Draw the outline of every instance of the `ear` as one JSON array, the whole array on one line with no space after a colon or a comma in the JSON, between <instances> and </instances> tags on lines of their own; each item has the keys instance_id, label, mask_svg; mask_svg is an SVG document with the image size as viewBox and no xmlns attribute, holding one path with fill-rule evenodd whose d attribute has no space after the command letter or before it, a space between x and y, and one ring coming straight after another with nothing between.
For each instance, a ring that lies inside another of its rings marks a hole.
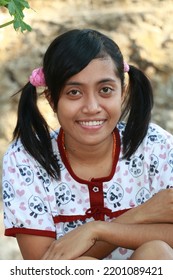
<instances>
[{"instance_id":1,"label":"ear","mask_svg":"<svg viewBox=\"0 0 173 280\"><path fill-rule=\"evenodd\" d=\"M55 112L53 101L52 101L50 92L48 89L44 91L45 97L47 100L53 111Z\"/></svg>"}]
</instances>

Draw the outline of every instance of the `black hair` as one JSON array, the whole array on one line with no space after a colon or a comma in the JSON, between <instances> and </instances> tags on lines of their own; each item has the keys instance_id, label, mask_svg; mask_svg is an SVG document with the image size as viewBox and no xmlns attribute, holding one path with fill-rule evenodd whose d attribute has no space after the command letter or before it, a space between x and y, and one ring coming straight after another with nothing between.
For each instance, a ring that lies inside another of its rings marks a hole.
<instances>
[{"instance_id":1,"label":"black hair","mask_svg":"<svg viewBox=\"0 0 173 280\"><path fill-rule=\"evenodd\" d=\"M80 30L74 29L59 36L51 43L46 52L43 59L43 70L48 91L54 108L57 108L60 92L65 82L72 76L78 73L88 65L90 61L96 58L100 58L110 56L115 64L116 72L121 81L122 90L124 86L124 63L122 54L117 44L112 39L101 33L95 30L87 29ZM29 81L23 88L19 102L17 123L13 134L13 138L20 138L26 150L43 166L50 176L55 178L59 178L60 173L57 159L53 152L48 125L39 111L37 104L37 98L36 89ZM151 111L153 104L153 97L152 88L150 82L143 72L130 64L128 88L125 105L123 109L121 119L127 117L127 122L123 137L123 149L125 158L129 158L136 150L146 135L148 126L151 116Z\"/></svg>"}]
</instances>

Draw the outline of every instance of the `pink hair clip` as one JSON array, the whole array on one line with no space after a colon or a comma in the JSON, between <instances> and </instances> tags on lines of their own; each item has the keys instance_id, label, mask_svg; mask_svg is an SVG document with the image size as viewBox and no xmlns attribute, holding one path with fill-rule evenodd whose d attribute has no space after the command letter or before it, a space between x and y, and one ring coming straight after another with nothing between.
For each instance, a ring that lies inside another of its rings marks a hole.
<instances>
[{"instance_id":1,"label":"pink hair clip","mask_svg":"<svg viewBox=\"0 0 173 280\"><path fill-rule=\"evenodd\" d=\"M44 75L43 70L43 68L37 68L33 70L31 75L29 79L30 83L34 86L37 87L46 86Z\"/></svg>"},{"instance_id":2,"label":"pink hair clip","mask_svg":"<svg viewBox=\"0 0 173 280\"><path fill-rule=\"evenodd\" d=\"M129 63L124 62L124 72L129 72L130 68L128 64Z\"/></svg>"}]
</instances>

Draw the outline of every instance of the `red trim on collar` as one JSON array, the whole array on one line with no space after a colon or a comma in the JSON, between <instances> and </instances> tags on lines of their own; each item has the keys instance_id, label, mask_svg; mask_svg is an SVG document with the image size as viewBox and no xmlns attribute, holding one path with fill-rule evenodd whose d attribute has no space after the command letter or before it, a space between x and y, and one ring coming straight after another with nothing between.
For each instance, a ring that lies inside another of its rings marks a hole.
<instances>
[{"instance_id":1,"label":"red trim on collar","mask_svg":"<svg viewBox=\"0 0 173 280\"><path fill-rule=\"evenodd\" d=\"M90 181L79 178L73 171L69 163L64 150L62 138L63 132L62 128L60 128L60 131L58 136L57 141L58 146L61 157L64 164L70 174L77 182L89 185L92 182L105 182L110 181L115 173L116 167L118 162L120 151L120 137L118 129L116 127L114 131L116 136L116 151L114 159L112 166L112 169L108 177L94 178Z\"/></svg>"},{"instance_id":2,"label":"red trim on collar","mask_svg":"<svg viewBox=\"0 0 173 280\"><path fill-rule=\"evenodd\" d=\"M81 220L83 221L89 218L93 217L93 219L98 220L104 220L106 215L107 216L111 218L116 217L127 211L128 209L113 212L109 209L104 207L104 202L103 183L106 182L110 181L114 175L116 171L116 168L119 157L120 151L120 137L119 132L117 128L116 127L114 131L116 138L116 151L115 156L113 160L112 167L112 169L108 177L94 178L90 181L79 178L74 172L71 167L66 156L66 154L63 145L63 131L61 127L60 130L57 140L59 151L63 162L70 175L72 176L74 180L80 183L87 185L88 187L90 202L90 209L88 209L84 215L76 215L72 216L66 215L61 215L57 216L54 218L54 222L58 223L59 222L71 222L77 220Z\"/></svg>"}]
</instances>

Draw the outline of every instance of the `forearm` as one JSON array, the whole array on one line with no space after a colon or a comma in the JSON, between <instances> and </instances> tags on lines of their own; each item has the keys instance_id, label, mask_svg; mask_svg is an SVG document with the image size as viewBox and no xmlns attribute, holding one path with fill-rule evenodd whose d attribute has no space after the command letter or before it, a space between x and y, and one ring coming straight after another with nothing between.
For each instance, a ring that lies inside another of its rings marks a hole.
<instances>
[{"instance_id":1,"label":"forearm","mask_svg":"<svg viewBox=\"0 0 173 280\"><path fill-rule=\"evenodd\" d=\"M115 219L112 220L111 223L133 224L139 224L146 223L146 219L145 212L143 214L143 206L139 206L129 210ZM87 255L98 258L98 259L102 259L109 255L109 254L119 246L103 241L97 241L93 247L87 252L84 254ZM150 223L149 219L148 222L149 223Z\"/></svg>"},{"instance_id":2,"label":"forearm","mask_svg":"<svg viewBox=\"0 0 173 280\"><path fill-rule=\"evenodd\" d=\"M83 256L88 256L93 257L98 259L102 259L108 256L112 251L116 249L117 246L116 246L113 244L103 241L96 241L96 242L93 247L91 247L88 251L83 254Z\"/></svg>"},{"instance_id":3,"label":"forearm","mask_svg":"<svg viewBox=\"0 0 173 280\"><path fill-rule=\"evenodd\" d=\"M162 240L169 244L173 248L173 225L171 224L127 224L119 223L115 220L109 223L105 222L98 222L99 224L93 229L97 231L94 233L97 241L93 247L88 251L84 254L101 259L102 259L109 255L110 253L118 247L121 247L134 250L144 243L151 240Z\"/></svg>"},{"instance_id":4,"label":"forearm","mask_svg":"<svg viewBox=\"0 0 173 280\"><path fill-rule=\"evenodd\" d=\"M144 243L148 241L155 240L162 240L169 244L172 248L173 246L173 225L171 224L122 224L116 223L98 222L94 229L95 231L96 239L98 240L107 242L112 244L116 247L123 247L125 248L134 250Z\"/></svg>"},{"instance_id":5,"label":"forearm","mask_svg":"<svg viewBox=\"0 0 173 280\"><path fill-rule=\"evenodd\" d=\"M99 221L93 221L85 224L73 230L58 240L52 242L49 248L41 259L54 259L58 260L63 259L77 259L84 255L89 257L93 257L101 259L105 257L105 250L100 250L99 243L103 245L105 241L107 245L112 243L112 247L106 247L112 250L117 247L122 247L134 250L140 246L148 241L155 240L162 240L169 244L173 248L173 224L124 224ZM92 249L96 246L94 250ZM98 248L98 251L95 249ZM92 255L92 251L94 255Z\"/></svg>"},{"instance_id":6,"label":"forearm","mask_svg":"<svg viewBox=\"0 0 173 280\"><path fill-rule=\"evenodd\" d=\"M173 223L173 189L165 189L167 190L163 190L156 194L154 196L144 203L140 205L129 210L120 216L116 218L116 219L112 221L115 222L130 224L148 224L169 223Z\"/></svg>"},{"instance_id":7,"label":"forearm","mask_svg":"<svg viewBox=\"0 0 173 280\"><path fill-rule=\"evenodd\" d=\"M115 219L113 219L111 223L119 223L128 225L132 224L136 224L151 225L153 224L154 230L153 234L155 234L155 227L156 223L158 228L160 225L159 232L163 227L163 234L165 230L166 235L160 236L159 234L158 238L163 239L164 236L167 236L168 233L166 227L167 229L166 222L169 228L171 223L173 223L172 202L173 201L172 196L172 190L166 190L156 195L151 199L143 204L129 210L120 216ZM110 244L107 242L100 242L100 241L95 244L87 254L91 254L91 256L99 258L104 258L120 245ZM155 240L157 236L154 235ZM172 231L172 225L171 228ZM164 208L163 206L164 203Z\"/></svg>"}]
</instances>

